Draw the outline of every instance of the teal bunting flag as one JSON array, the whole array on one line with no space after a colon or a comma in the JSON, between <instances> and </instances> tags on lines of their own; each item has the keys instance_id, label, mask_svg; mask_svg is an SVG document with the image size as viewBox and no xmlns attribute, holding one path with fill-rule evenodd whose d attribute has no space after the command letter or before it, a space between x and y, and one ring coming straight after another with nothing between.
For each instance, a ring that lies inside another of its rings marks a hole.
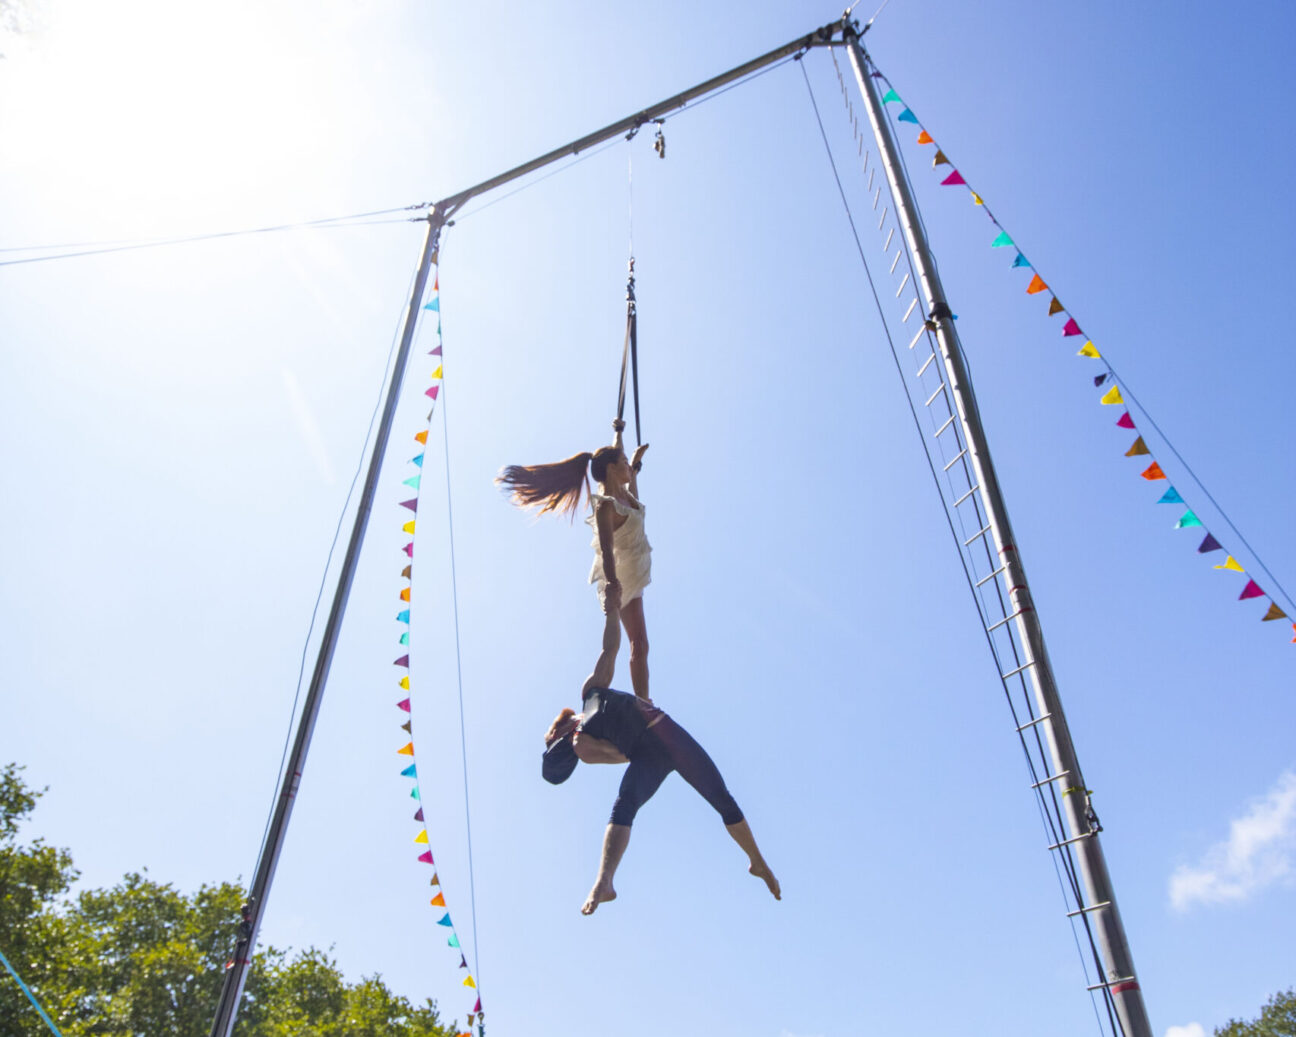
<instances>
[{"instance_id":1,"label":"teal bunting flag","mask_svg":"<svg viewBox=\"0 0 1296 1037\"><path fill-rule=\"evenodd\" d=\"M400 636L399 643L403 645L409 645L409 632L407 631Z\"/></svg>"},{"instance_id":2,"label":"teal bunting flag","mask_svg":"<svg viewBox=\"0 0 1296 1037\"><path fill-rule=\"evenodd\" d=\"M916 125L918 124L918 119L910 109L905 108L896 119L899 121L903 121L912 123Z\"/></svg>"},{"instance_id":3,"label":"teal bunting flag","mask_svg":"<svg viewBox=\"0 0 1296 1037\"><path fill-rule=\"evenodd\" d=\"M1185 503L1183 499L1174 487L1170 487L1156 503Z\"/></svg>"},{"instance_id":4,"label":"teal bunting flag","mask_svg":"<svg viewBox=\"0 0 1296 1037\"><path fill-rule=\"evenodd\" d=\"M1029 268L1031 265L1024 255L1019 252L1013 262L1012 267L1017 268L1024 267Z\"/></svg>"},{"instance_id":5,"label":"teal bunting flag","mask_svg":"<svg viewBox=\"0 0 1296 1037\"><path fill-rule=\"evenodd\" d=\"M1202 523L1198 517L1189 509L1176 523L1174 528L1178 529L1182 529L1194 527L1201 527Z\"/></svg>"},{"instance_id":6,"label":"teal bunting flag","mask_svg":"<svg viewBox=\"0 0 1296 1037\"><path fill-rule=\"evenodd\" d=\"M410 622L410 610L406 609L397 614L397 620L408 625Z\"/></svg>"},{"instance_id":7,"label":"teal bunting flag","mask_svg":"<svg viewBox=\"0 0 1296 1037\"><path fill-rule=\"evenodd\" d=\"M410 462L421 468L423 465L425 454L421 453L415 457L410 459Z\"/></svg>"},{"instance_id":8,"label":"teal bunting flag","mask_svg":"<svg viewBox=\"0 0 1296 1037\"><path fill-rule=\"evenodd\" d=\"M418 787L416 785L411 791L410 796L421 802L421 798Z\"/></svg>"},{"instance_id":9,"label":"teal bunting flag","mask_svg":"<svg viewBox=\"0 0 1296 1037\"><path fill-rule=\"evenodd\" d=\"M448 946L455 948L459 948L460 944L456 934L452 934L448 940Z\"/></svg>"},{"instance_id":10,"label":"teal bunting flag","mask_svg":"<svg viewBox=\"0 0 1296 1037\"><path fill-rule=\"evenodd\" d=\"M402 481L402 485L407 485L417 489L419 488L421 476L420 475L416 475Z\"/></svg>"},{"instance_id":11,"label":"teal bunting flag","mask_svg":"<svg viewBox=\"0 0 1296 1037\"><path fill-rule=\"evenodd\" d=\"M1006 231L1001 231L992 243L990 247L1005 247L1014 245L1013 241Z\"/></svg>"},{"instance_id":12,"label":"teal bunting flag","mask_svg":"<svg viewBox=\"0 0 1296 1037\"><path fill-rule=\"evenodd\" d=\"M437 924L442 926L453 927L448 911L438 922Z\"/></svg>"},{"instance_id":13,"label":"teal bunting flag","mask_svg":"<svg viewBox=\"0 0 1296 1037\"><path fill-rule=\"evenodd\" d=\"M893 88L888 90L886 94L883 96L882 101L884 104L893 101L900 102L901 100L896 91Z\"/></svg>"},{"instance_id":14,"label":"teal bunting flag","mask_svg":"<svg viewBox=\"0 0 1296 1037\"><path fill-rule=\"evenodd\" d=\"M422 308L425 310L439 312L439 297L435 297ZM438 334L440 330L438 326Z\"/></svg>"},{"instance_id":15,"label":"teal bunting flag","mask_svg":"<svg viewBox=\"0 0 1296 1037\"><path fill-rule=\"evenodd\" d=\"M402 776L411 777L416 777L416 766L412 764L400 772Z\"/></svg>"}]
</instances>

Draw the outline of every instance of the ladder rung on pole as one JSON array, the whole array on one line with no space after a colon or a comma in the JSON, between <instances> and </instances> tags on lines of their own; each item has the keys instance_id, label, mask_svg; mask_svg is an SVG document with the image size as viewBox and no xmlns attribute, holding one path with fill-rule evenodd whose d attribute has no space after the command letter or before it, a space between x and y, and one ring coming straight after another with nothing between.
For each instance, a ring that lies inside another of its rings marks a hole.
<instances>
[{"instance_id":1,"label":"ladder rung on pole","mask_svg":"<svg viewBox=\"0 0 1296 1037\"><path fill-rule=\"evenodd\" d=\"M934 360L936 356L935 352L932 352L916 373L915 377L921 377Z\"/></svg>"},{"instance_id":2,"label":"ladder rung on pole","mask_svg":"<svg viewBox=\"0 0 1296 1037\"><path fill-rule=\"evenodd\" d=\"M906 272L899 287L894 296L899 299L910 279L910 274Z\"/></svg>"},{"instance_id":3,"label":"ladder rung on pole","mask_svg":"<svg viewBox=\"0 0 1296 1037\"><path fill-rule=\"evenodd\" d=\"M975 485L955 501L952 506L957 507L980 489L979 485Z\"/></svg>"},{"instance_id":4,"label":"ladder rung on pole","mask_svg":"<svg viewBox=\"0 0 1296 1037\"><path fill-rule=\"evenodd\" d=\"M1111 906L1111 901L1103 901L1103 902L1077 909L1073 911L1067 912L1067 917L1075 917L1088 912L1095 911Z\"/></svg>"},{"instance_id":5,"label":"ladder rung on pole","mask_svg":"<svg viewBox=\"0 0 1296 1037\"><path fill-rule=\"evenodd\" d=\"M1058 849L1093 837L1096 833L1091 830L1075 837L1061 841L1048 847L1050 851Z\"/></svg>"},{"instance_id":6,"label":"ladder rung on pole","mask_svg":"<svg viewBox=\"0 0 1296 1037\"><path fill-rule=\"evenodd\" d=\"M975 586L979 588L1006 570L1006 564L994 570L980 580L976 582ZM1010 676L1011 674L1002 676Z\"/></svg>"},{"instance_id":7,"label":"ladder rung on pole","mask_svg":"<svg viewBox=\"0 0 1296 1037\"><path fill-rule=\"evenodd\" d=\"M1138 982L1135 976L1129 976L1088 986L1087 990L1091 992L1102 989L1117 986L1125 983Z\"/></svg>"},{"instance_id":8,"label":"ladder rung on pole","mask_svg":"<svg viewBox=\"0 0 1296 1037\"><path fill-rule=\"evenodd\" d=\"M889 206L884 206L881 218L879 219L878 230L880 231L885 223L887 215L889 214Z\"/></svg>"},{"instance_id":9,"label":"ladder rung on pole","mask_svg":"<svg viewBox=\"0 0 1296 1037\"><path fill-rule=\"evenodd\" d=\"M965 547L969 546L975 541L990 531L992 527L987 525L971 537L963 542Z\"/></svg>"},{"instance_id":10,"label":"ladder rung on pole","mask_svg":"<svg viewBox=\"0 0 1296 1037\"><path fill-rule=\"evenodd\" d=\"M907 322L918 302L917 298L915 297L910 304L904 315L902 322Z\"/></svg>"},{"instance_id":11,"label":"ladder rung on pole","mask_svg":"<svg viewBox=\"0 0 1296 1037\"><path fill-rule=\"evenodd\" d=\"M989 627L986 628L987 632L992 632L1002 626L1021 615L1021 611L1015 611Z\"/></svg>"},{"instance_id":12,"label":"ladder rung on pole","mask_svg":"<svg viewBox=\"0 0 1296 1037\"><path fill-rule=\"evenodd\" d=\"M872 207L874 211L876 211L878 202L879 202L881 189L880 184L875 193Z\"/></svg>"},{"instance_id":13,"label":"ladder rung on pole","mask_svg":"<svg viewBox=\"0 0 1296 1037\"><path fill-rule=\"evenodd\" d=\"M935 391L929 396L924 405L925 407L929 407L942 392L945 388L945 383L942 381Z\"/></svg>"},{"instance_id":14,"label":"ladder rung on pole","mask_svg":"<svg viewBox=\"0 0 1296 1037\"><path fill-rule=\"evenodd\" d=\"M944 467L944 471L947 472L961 459L968 453L967 448L963 448Z\"/></svg>"},{"instance_id":15,"label":"ladder rung on pole","mask_svg":"<svg viewBox=\"0 0 1296 1037\"><path fill-rule=\"evenodd\" d=\"M902 251L898 250L894 258L890 268L890 272L892 275L902 255ZM890 236L889 234L887 245L884 245L884 252L887 251L889 244Z\"/></svg>"},{"instance_id":16,"label":"ladder rung on pole","mask_svg":"<svg viewBox=\"0 0 1296 1037\"><path fill-rule=\"evenodd\" d=\"M933 438L938 438L955 420L955 415L951 414L949 418L933 433Z\"/></svg>"},{"instance_id":17,"label":"ladder rung on pole","mask_svg":"<svg viewBox=\"0 0 1296 1037\"><path fill-rule=\"evenodd\" d=\"M920 328L911 341L908 346L910 351L926 333L927 330L925 326L924 326Z\"/></svg>"},{"instance_id":18,"label":"ladder rung on pole","mask_svg":"<svg viewBox=\"0 0 1296 1037\"><path fill-rule=\"evenodd\" d=\"M1031 727L1039 724L1046 720L1051 719L1052 713L1046 713L1037 718L1020 725L1015 730L1019 733Z\"/></svg>"},{"instance_id":19,"label":"ladder rung on pole","mask_svg":"<svg viewBox=\"0 0 1296 1037\"><path fill-rule=\"evenodd\" d=\"M1058 774L1049 776L1032 784L1031 789L1037 789L1048 783L1064 779L1070 776L1070 770L1065 770Z\"/></svg>"},{"instance_id":20,"label":"ladder rung on pole","mask_svg":"<svg viewBox=\"0 0 1296 1037\"><path fill-rule=\"evenodd\" d=\"M888 250L894 235L895 228L893 226L888 232L886 240L884 244L884 252Z\"/></svg>"},{"instance_id":21,"label":"ladder rung on pole","mask_svg":"<svg viewBox=\"0 0 1296 1037\"><path fill-rule=\"evenodd\" d=\"M1032 660L1008 672L1001 675L1001 679L1008 679L1022 672L1031 667L1037 664ZM1046 718L1052 714L1044 714L1039 718L1019 727L1019 731Z\"/></svg>"}]
</instances>

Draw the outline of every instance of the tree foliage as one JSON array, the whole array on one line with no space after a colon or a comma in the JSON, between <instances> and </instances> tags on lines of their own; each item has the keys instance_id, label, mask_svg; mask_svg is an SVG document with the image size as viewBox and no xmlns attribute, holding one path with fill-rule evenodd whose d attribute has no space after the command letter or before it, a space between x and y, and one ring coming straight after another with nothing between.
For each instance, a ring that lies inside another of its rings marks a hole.
<instances>
[{"instance_id":1,"label":"tree foliage","mask_svg":"<svg viewBox=\"0 0 1296 1037\"><path fill-rule=\"evenodd\" d=\"M24 785L19 767L11 764L0 773L0 948L66 1037L135 1037L167 1034L176 1037L208 1037L223 977L224 962L234 945L244 891L231 882L205 886L188 895L143 873L128 874L116 886L69 895L78 875L67 850L52 848L39 839L22 846L18 839L22 823L33 811L41 793ZM295 953L268 947L256 954L250 970L235 1037L453 1037L456 1029L441 1020L434 1000L419 1007L388 989L377 974L349 984L331 958L314 948ZM49 1031L8 973L0 972L0 1033L10 1037L44 1037Z\"/></svg>"},{"instance_id":2,"label":"tree foliage","mask_svg":"<svg viewBox=\"0 0 1296 1037\"><path fill-rule=\"evenodd\" d=\"M1240 1020L1230 1020L1228 1024L1215 1030L1215 1037L1296 1037L1296 988L1274 994L1262 1009L1260 1016L1251 1022Z\"/></svg>"}]
</instances>

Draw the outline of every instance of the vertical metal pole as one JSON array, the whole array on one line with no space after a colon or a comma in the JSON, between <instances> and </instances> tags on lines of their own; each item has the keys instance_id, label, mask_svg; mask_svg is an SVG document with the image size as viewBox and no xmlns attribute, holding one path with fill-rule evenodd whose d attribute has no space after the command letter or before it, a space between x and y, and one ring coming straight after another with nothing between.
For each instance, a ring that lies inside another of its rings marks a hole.
<instances>
[{"instance_id":1,"label":"vertical metal pole","mask_svg":"<svg viewBox=\"0 0 1296 1037\"><path fill-rule=\"evenodd\" d=\"M1043 636L995 472L957 333L897 150L876 85L867 70L868 59L853 25L844 24L844 40L868 113L900 221L903 228L946 371L947 384L953 396L976 478L981 488L987 515L1013 607L1016 629L1029 654L1028 670L1044 733L1059 779L1078 794L1062 796L1068 825L1067 840L1077 856L1088 899L1090 924L1096 928L1105 972L1102 985L1111 993L1125 1037L1153 1037L1099 839L1097 826L1091 819L1083 778L1068 729Z\"/></svg>"},{"instance_id":2,"label":"vertical metal pole","mask_svg":"<svg viewBox=\"0 0 1296 1037\"><path fill-rule=\"evenodd\" d=\"M272 881L301 776L363 542L416 327L424 292L445 217L438 205L427 217L428 229L402 335L345 557L290 755L280 780L278 796L244 909L237 943L226 971L210 1037L231 1037L254 951L270 885Z\"/></svg>"}]
</instances>

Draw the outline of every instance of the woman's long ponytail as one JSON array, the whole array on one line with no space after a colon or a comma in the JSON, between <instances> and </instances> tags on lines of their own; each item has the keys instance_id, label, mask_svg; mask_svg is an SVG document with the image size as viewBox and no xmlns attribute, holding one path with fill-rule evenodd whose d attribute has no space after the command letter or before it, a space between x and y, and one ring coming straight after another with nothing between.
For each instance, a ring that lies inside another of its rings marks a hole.
<instances>
[{"instance_id":1,"label":"woman's long ponytail","mask_svg":"<svg viewBox=\"0 0 1296 1037\"><path fill-rule=\"evenodd\" d=\"M495 481L507 490L513 503L524 508L539 508L539 513L555 512L559 514L574 513L580 505L582 486L588 491L587 469L593 455L589 452L582 452L556 463L532 465L510 465L501 470Z\"/></svg>"}]
</instances>

